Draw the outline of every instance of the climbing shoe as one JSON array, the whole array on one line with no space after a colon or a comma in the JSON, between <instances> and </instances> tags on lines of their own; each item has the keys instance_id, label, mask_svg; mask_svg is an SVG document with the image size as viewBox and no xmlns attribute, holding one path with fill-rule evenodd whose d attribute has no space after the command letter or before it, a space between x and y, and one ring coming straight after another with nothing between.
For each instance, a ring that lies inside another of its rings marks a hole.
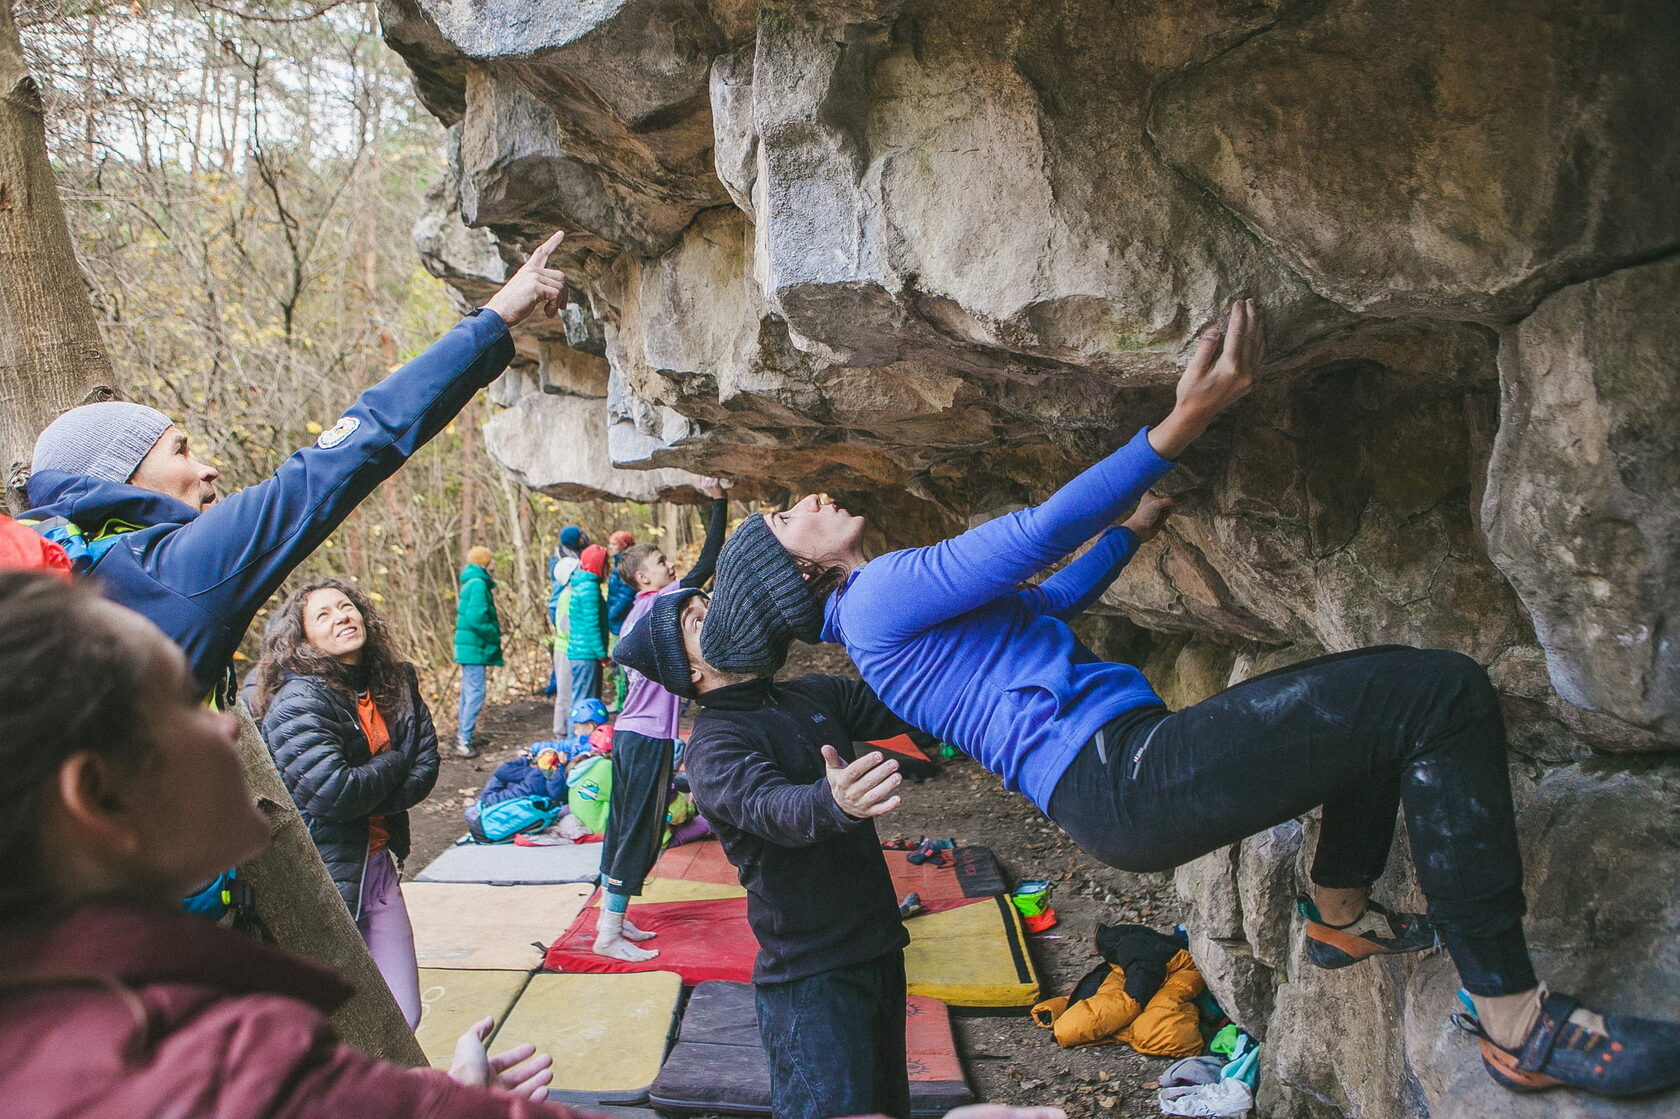
<instances>
[{"instance_id":1,"label":"climbing shoe","mask_svg":"<svg viewBox=\"0 0 1680 1119\"><path fill-rule=\"evenodd\" d=\"M1372 956L1400 954L1434 949L1439 943L1434 927L1427 917L1420 914L1394 913L1375 901L1367 901L1365 913L1349 927L1339 928L1324 923L1311 899L1298 897L1298 910L1306 920L1305 933L1306 956L1318 967L1336 969L1352 965Z\"/></svg>"},{"instance_id":2,"label":"climbing shoe","mask_svg":"<svg viewBox=\"0 0 1680 1119\"><path fill-rule=\"evenodd\" d=\"M1546 994L1539 1017L1519 1050L1508 1050L1494 1043L1473 1014L1453 1014L1454 1025L1478 1038L1484 1065L1495 1081L1513 1092L1529 1093L1567 1086L1610 1097L1643 1095L1680 1085L1680 1023L1612 1015L1602 1016L1603 1032L1570 1020L1580 1005L1566 995Z\"/></svg>"}]
</instances>

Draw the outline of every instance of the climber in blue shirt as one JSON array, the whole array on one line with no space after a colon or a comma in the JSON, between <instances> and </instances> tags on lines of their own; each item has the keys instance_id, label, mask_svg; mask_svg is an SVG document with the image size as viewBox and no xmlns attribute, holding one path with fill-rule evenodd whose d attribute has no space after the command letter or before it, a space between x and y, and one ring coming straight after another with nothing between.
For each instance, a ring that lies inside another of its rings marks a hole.
<instances>
[{"instance_id":1,"label":"climber in blue shirt","mask_svg":"<svg viewBox=\"0 0 1680 1119\"><path fill-rule=\"evenodd\" d=\"M1217 415L1247 392L1264 353L1262 319L1252 300L1234 302L1225 329L1205 333L1178 385L1173 411L1036 506L999 518L939 544L868 558L862 544L865 521L812 495L785 511L748 518L725 545L701 642L704 659L721 673L759 674L778 663L790 638L842 642L866 682L897 716L970 754L1028 797L1085 850L1122 870L1163 871L1323 806L1311 898L1301 898L1308 959L1329 969L1445 943L1475 1009L1458 1023L1479 1038L1485 1064L1498 1083L1519 1091L1569 1084L1609 1096L1649 1092L1680 1082L1680 1024L1596 1014L1538 985L1521 925L1526 910L1499 700L1482 667L1459 653L1388 646L1329 655L1250 679L1185 710L1170 712L1136 667L1101 660L1078 640L1067 622L1097 599L1170 512L1170 503L1146 494ZM1405 811L1419 885L1429 902L1429 915L1391 912L1368 896L1385 867L1399 809ZM1095 538L1087 552L1038 586L1020 585Z\"/></svg>"}]
</instances>

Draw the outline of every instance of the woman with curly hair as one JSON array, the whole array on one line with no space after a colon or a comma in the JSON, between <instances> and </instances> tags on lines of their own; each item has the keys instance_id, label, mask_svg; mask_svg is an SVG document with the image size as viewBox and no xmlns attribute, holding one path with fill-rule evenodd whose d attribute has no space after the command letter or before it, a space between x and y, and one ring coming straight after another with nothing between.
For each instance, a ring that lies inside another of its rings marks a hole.
<instances>
[{"instance_id":1,"label":"woman with curly hair","mask_svg":"<svg viewBox=\"0 0 1680 1119\"><path fill-rule=\"evenodd\" d=\"M412 928L399 887L399 866L411 847L407 811L431 793L439 768L435 729L412 666L398 658L385 625L361 590L339 579L322 579L307 585L289 597L265 633L261 660L246 691L246 701L281 774L379 970L412 1028L419 1023L420 997Z\"/></svg>"}]
</instances>

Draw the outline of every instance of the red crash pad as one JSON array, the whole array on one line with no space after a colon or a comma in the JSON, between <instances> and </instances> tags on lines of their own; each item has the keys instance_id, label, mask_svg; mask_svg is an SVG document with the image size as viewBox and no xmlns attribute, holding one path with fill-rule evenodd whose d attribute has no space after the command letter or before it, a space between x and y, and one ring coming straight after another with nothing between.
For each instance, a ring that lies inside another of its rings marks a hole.
<instances>
[{"instance_id":1,"label":"red crash pad","mask_svg":"<svg viewBox=\"0 0 1680 1119\"><path fill-rule=\"evenodd\" d=\"M648 946L659 949L659 955L646 963L630 963L597 956L592 950L600 908L588 907L547 950L543 966L550 971L589 973L620 973L650 971L677 972L687 986L710 980L750 981L757 945L747 921L745 897L702 901L633 905L633 920L639 928L659 934Z\"/></svg>"}]
</instances>

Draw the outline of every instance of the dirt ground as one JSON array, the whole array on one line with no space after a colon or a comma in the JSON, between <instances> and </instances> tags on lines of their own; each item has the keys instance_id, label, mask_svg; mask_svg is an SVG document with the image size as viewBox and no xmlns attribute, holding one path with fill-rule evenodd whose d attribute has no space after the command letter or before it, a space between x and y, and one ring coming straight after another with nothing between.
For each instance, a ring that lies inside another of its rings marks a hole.
<instances>
[{"instance_id":1,"label":"dirt ground","mask_svg":"<svg viewBox=\"0 0 1680 1119\"><path fill-rule=\"evenodd\" d=\"M1183 918L1168 875L1134 875L1110 869L1080 852L1023 797L1004 791L999 780L965 756L944 762L938 775L905 788L903 806L879 822L880 835L952 837L960 844L989 846L1011 882L1042 877L1055 883L1051 902L1061 920L1057 926L1029 940L1046 997L1067 992L1098 960L1093 939L1097 923L1133 922L1168 931ZM1118 1045L1064 1051L1048 1033L1024 1016L958 1018L958 1045L971 1084L982 1101L1062 1106L1071 1117L1140 1117L1160 1114L1153 1101L1154 1078L1170 1061L1144 1057ZM446 746L438 785L431 798L410 814L415 845L407 869L421 868L465 832L461 813L494 768L528 742L550 738L551 701L535 697L485 709L479 731L492 741L477 759L459 760ZM786 674L814 671L853 674L842 652L835 647L797 648ZM439 709L440 732L449 714Z\"/></svg>"}]
</instances>

